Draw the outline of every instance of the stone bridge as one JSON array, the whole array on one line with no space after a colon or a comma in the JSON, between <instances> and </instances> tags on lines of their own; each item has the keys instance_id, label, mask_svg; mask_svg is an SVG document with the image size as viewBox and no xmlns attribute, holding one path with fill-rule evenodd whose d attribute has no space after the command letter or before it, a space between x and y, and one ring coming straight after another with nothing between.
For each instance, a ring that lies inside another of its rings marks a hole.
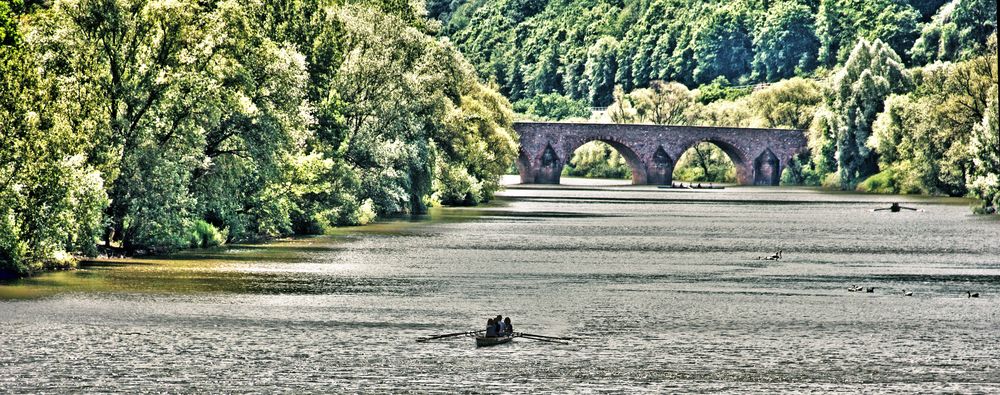
<instances>
[{"instance_id":1,"label":"stone bridge","mask_svg":"<svg viewBox=\"0 0 1000 395\"><path fill-rule=\"evenodd\" d=\"M781 172L794 156L808 147L803 130L676 126L637 124L613 124L534 122L514 122L514 128L520 136L520 150L517 163L522 183L558 184L563 167L572 157L575 150L587 142L596 140L608 143L620 153L632 169L632 184L671 184L675 164L680 155L697 143L710 142L721 148L735 164L738 183L745 185L779 185Z\"/></svg>"}]
</instances>

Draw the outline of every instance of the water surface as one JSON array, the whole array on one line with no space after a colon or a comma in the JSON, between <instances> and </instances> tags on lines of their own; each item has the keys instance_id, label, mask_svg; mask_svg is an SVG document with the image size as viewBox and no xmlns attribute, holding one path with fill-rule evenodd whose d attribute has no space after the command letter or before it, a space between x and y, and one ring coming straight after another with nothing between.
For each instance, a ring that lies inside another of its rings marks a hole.
<instances>
[{"instance_id":1,"label":"water surface","mask_svg":"<svg viewBox=\"0 0 1000 395\"><path fill-rule=\"evenodd\" d=\"M183 253L168 257L90 264L77 271L52 273L0 287L0 393L100 391L289 392L496 392L503 388L516 392L862 392L1000 392L1000 221L971 215L967 200L830 193L802 188L729 188L719 191L670 191L647 187L623 187L598 184L580 187L512 187L487 208L437 209L429 217L340 230L335 235ZM416 344L418 336L476 329L495 314L511 315L518 331L578 338L570 346L524 340L479 350L468 337ZM895 213L870 211L898 199L924 211ZM875 293L848 293L850 285L875 286ZM783 249L781 262L755 260ZM966 290L982 293L981 299L967 299Z\"/></svg>"}]
</instances>

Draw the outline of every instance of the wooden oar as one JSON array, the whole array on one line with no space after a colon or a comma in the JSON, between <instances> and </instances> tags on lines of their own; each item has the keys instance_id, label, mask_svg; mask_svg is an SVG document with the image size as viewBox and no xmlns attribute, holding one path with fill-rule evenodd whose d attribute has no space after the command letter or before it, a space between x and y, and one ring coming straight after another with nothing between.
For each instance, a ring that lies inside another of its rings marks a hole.
<instances>
[{"instance_id":1,"label":"wooden oar","mask_svg":"<svg viewBox=\"0 0 1000 395\"><path fill-rule=\"evenodd\" d=\"M451 337L460 336L478 333L486 330L480 330L478 331L470 331L453 333L438 335L427 337L418 338L416 341L419 342L424 342L430 340Z\"/></svg>"},{"instance_id":2,"label":"wooden oar","mask_svg":"<svg viewBox=\"0 0 1000 395\"><path fill-rule=\"evenodd\" d=\"M562 340L572 340L572 338L570 337L557 337L541 335L527 333L519 332L518 333L519 336L544 338Z\"/></svg>"}]
</instances>

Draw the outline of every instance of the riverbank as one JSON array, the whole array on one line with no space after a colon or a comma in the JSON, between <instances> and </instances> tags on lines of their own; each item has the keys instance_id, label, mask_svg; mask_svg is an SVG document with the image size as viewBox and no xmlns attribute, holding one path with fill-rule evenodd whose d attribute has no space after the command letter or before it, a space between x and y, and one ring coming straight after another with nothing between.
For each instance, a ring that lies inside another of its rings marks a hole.
<instances>
[{"instance_id":1,"label":"riverbank","mask_svg":"<svg viewBox=\"0 0 1000 395\"><path fill-rule=\"evenodd\" d=\"M921 203L934 202L938 204L961 205L974 208L978 201L970 198L951 198L921 195L897 195L847 191L817 187L786 186L778 187L761 187L726 184L728 188L761 191L773 191L779 193L816 193L821 195L838 196L835 200L847 198L857 202L865 202L871 205L871 209L887 207L894 202L920 205ZM504 175L500 181L507 190L548 190L591 191L595 192L608 191L626 191L652 193L673 193L696 192L713 193L721 190L702 189L698 190L676 189L659 189L652 185L632 185L630 180L578 178L574 177L564 177L561 185L531 184L520 184L519 175ZM131 258L153 258L185 252L196 253L204 248L196 248L166 251L142 251L138 254L129 255L124 249L99 246L100 256L93 258L77 256L62 261L58 264L50 264L28 275L17 275L17 273L0 270L0 284L52 271L73 270L80 264L108 265L123 262L131 262ZM415 216L403 215L384 217L381 222L390 222L429 219L436 215L440 216L444 207L431 208L428 214ZM264 245L271 243L313 237L306 235L283 239L262 239L247 243L237 243L237 246ZM353 227L340 227L332 229L332 234L343 234L353 229L369 227L373 225L362 225ZM477 207L482 209L496 207L498 200ZM498 196L502 202L504 196L518 196L520 193L508 194L501 192ZM1000 220L1000 215L987 216ZM465 209L475 209L476 207L466 207Z\"/></svg>"}]
</instances>

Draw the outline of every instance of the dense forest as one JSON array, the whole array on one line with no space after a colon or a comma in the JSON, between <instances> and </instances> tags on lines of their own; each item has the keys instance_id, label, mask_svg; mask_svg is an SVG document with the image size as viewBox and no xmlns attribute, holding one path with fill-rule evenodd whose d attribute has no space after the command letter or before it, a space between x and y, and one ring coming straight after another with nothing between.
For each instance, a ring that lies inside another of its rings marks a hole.
<instances>
[{"instance_id":1,"label":"dense forest","mask_svg":"<svg viewBox=\"0 0 1000 395\"><path fill-rule=\"evenodd\" d=\"M422 5L398 0L318 1L2 0L0 10L0 274L25 275L44 268L71 265L75 255L96 255L99 248L113 247L127 253L161 251L233 241L322 232L330 226L366 223L381 214L422 212L431 204L473 204L490 199L518 149L509 101L479 80L461 54L445 39L436 37L438 25L426 19Z\"/></svg>"},{"instance_id":2,"label":"dense forest","mask_svg":"<svg viewBox=\"0 0 1000 395\"><path fill-rule=\"evenodd\" d=\"M0 0L0 274L26 275L44 268L72 265L75 256L98 254L100 248L136 253L323 232L332 226L362 224L393 213L421 213L431 204L473 205L491 199L518 151L512 120L586 118L594 107L605 107L612 122L804 128L809 131L810 149L783 173L783 182L893 193L917 193L976 196L986 212L1000 204L1000 144L997 129L996 1L992 0L739 0L730 2L681 0L247 0ZM566 167L573 174L627 178L628 166L611 148L594 143ZM727 157L707 142L678 160L684 178L725 181Z\"/></svg>"},{"instance_id":3,"label":"dense forest","mask_svg":"<svg viewBox=\"0 0 1000 395\"><path fill-rule=\"evenodd\" d=\"M735 1L643 0L534 1L524 0L429 0L429 15L441 21L442 29L474 65L482 78L494 82L528 119L563 119L589 116L581 108L606 106L611 122L794 128L808 130L811 153L796 159L782 176L782 182L886 193L918 193L978 197L983 204L978 210L993 212L1000 203L997 86L996 2L992 0L739 0ZM727 161L718 148L706 142L679 159L677 176L696 180L725 181ZM571 163L571 174L625 177L628 166L605 144L587 144Z\"/></svg>"}]
</instances>

